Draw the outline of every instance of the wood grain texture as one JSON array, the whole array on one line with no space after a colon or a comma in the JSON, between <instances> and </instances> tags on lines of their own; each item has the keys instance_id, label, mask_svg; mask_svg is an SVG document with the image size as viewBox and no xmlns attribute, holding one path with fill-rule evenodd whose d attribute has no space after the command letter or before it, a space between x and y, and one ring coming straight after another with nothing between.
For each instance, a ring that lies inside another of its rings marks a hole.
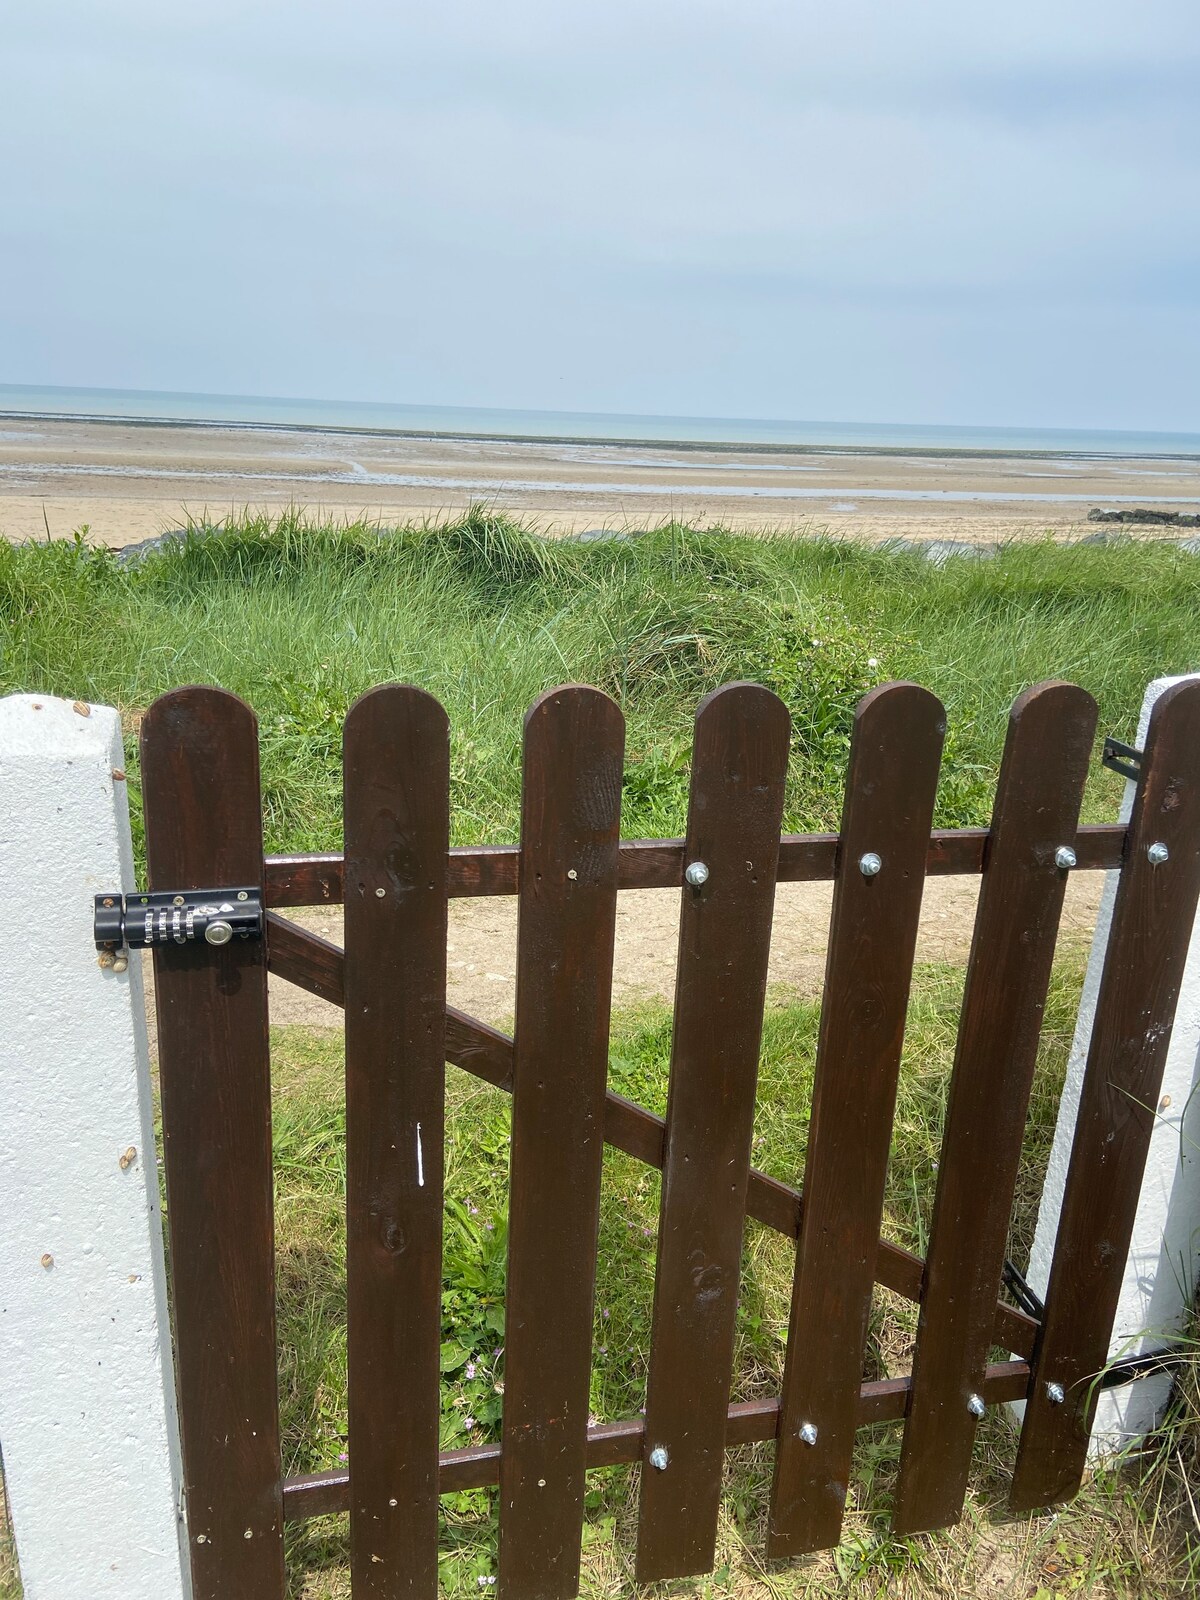
<instances>
[{"instance_id":1,"label":"wood grain texture","mask_svg":"<svg viewBox=\"0 0 1200 1600\"><path fill-rule=\"evenodd\" d=\"M1018 1173L1042 1022L1068 873L1054 862L1058 847L1073 846L1097 721L1097 705L1085 691L1062 682L1027 690L1012 708L997 790L966 981L938 1175L893 1526L900 1536L947 1526L961 1515L977 1422L967 1404L981 1389L993 1333L1014 1189Z\"/></svg>"},{"instance_id":2,"label":"wood grain texture","mask_svg":"<svg viewBox=\"0 0 1200 1600\"><path fill-rule=\"evenodd\" d=\"M504 1394L499 1507L499 1579L501 1592L525 1600L561 1600L578 1590L585 1482L593 1314L616 903L624 724L616 704L596 690L571 685L543 696L526 716L515 1022Z\"/></svg>"},{"instance_id":3,"label":"wood grain texture","mask_svg":"<svg viewBox=\"0 0 1200 1600\"><path fill-rule=\"evenodd\" d=\"M268 913L270 971L336 1004L342 1004L342 950L274 913ZM512 1091L512 1041L507 1035L449 1006L446 1025L447 1060L494 1085ZM663 1167L666 1127L663 1119L611 1091L606 1095L604 1141L653 1167ZM802 1207L800 1191L753 1168L748 1176L747 1215L790 1237L798 1237ZM877 1282L914 1301L921 1296L923 1262L918 1256L890 1242L880 1240L875 1268ZM998 1302L995 1309L995 1342L1025 1358L1032 1354L1038 1324L1013 1306Z\"/></svg>"},{"instance_id":4,"label":"wood grain texture","mask_svg":"<svg viewBox=\"0 0 1200 1600\"><path fill-rule=\"evenodd\" d=\"M1151 715L1140 781L1128 830L1128 853L1118 884L1048 1286L1046 1308L1014 1476L1011 1505L1017 1512L1057 1503L1075 1494L1082 1476L1097 1395L1093 1380L1106 1361L1200 886L1200 682L1173 685L1160 697ZM1146 851L1155 842L1167 845L1169 860L1152 865ZM1065 1402L1053 1405L1046 1390L1052 1382L1065 1390Z\"/></svg>"},{"instance_id":5,"label":"wood grain texture","mask_svg":"<svg viewBox=\"0 0 1200 1600\"><path fill-rule=\"evenodd\" d=\"M344 1469L289 1478L284 1485L285 1520L301 1521L347 1510L350 1478ZM497 1484L499 1475L500 1445L482 1445L442 1453L440 1464L440 1486L442 1494ZM588 1470L643 1460L645 1449L645 1427L641 1421L625 1421L589 1426L586 1462ZM780 1400L773 1396L729 1405L725 1432L727 1448L776 1438ZM903 1377L864 1383L859 1390L858 1427L897 1421L905 1415L909 1380ZM1024 1361L1012 1361L989 1366L981 1392L989 1406L1025 1398L1030 1370Z\"/></svg>"},{"instance_id":6,"label":"wood grain texture","mask_svg":"<svg viewBox=\"0 0 1200 1600\"><path fill-rule=\"evenodd\" d=\"M636 1570L639 1584L706 1572L713 1566L720 1503L747 1188L780 833L790 738L790 715L781 700L759 685L734 683L704 699L695 720L686 858L709 869L706 883L682 890L678 962L646 1411L646 1459L642 1470ZM667 1470L657 1470L650 1456L655 1449L667 1451Z\"/></svg>"},{"instance_id":7,"label":"wood grain texture","mask_svg":"<svg viewBox=\"0 0 1200 1600\"><path fill-rule=\"evenodd\" d=\"M441 705L417 688L395 685L373 689L351 706L344 728L345 924L348 1376L352 1587L363 1600L429 1600L437 1595L447 902L444 866L449 831L449 726Z\"/></svg>"},{"instance_id":8,"label":"wood grain texture","mask_svg":"<svg viewBox=\"0 0 1200 1600\"><path fill-rule=\"evenodd\" d=\"M265 946L260 940L214 945L157 946L153 951L176 1356L189 1543L195 1600L283 1600L282 1496L276 1366L271 1127ZM145 716L140 735L149 888L153 891L260 883L263 869L257 726L252 710L233 695L212 688L185 688L156 700Z\"/></svg>"},{"instance_id":9,"label":"wood grain texture","mask_svg":"<svg viewBox=\"0 0 1200 1600\"><path fill-rule=\"evenodd\" d=\"M267 905L274 907L333 904L343 900L341 855L329 854L269 856L266 862ZM447 853L447 885L450 898L516 895L520 854L517 846L490 847L457 847ZM681 883L684 860L684 840L622 841L618 869L618 888L675 888ZM832 880L835 872L837 834L783 835L780 845L778 875L780 882ZM981 871L988 830L966 829L934 831L930 841L925 872L932 876L977 874ZM1087 825L1078 831L1076 870L1108 870L1120 866L1125 830L1122 824Z\"/></svg>"},{"instance_id":10,"label":"wood grain texture","mask_svg":"<svg viewBox=\"0 0 1200 1600\"><path fill-rule=\"evenodd\" d=\"M945 712L936 698L916 685L892 684L872 692L857 707L851 747L815 1074L801 1219L769 1524L768 1555L793 1556L835 1545L839 1539L857 1421L857 1407L875 1271L894 1106L933 806L945 729ZM877 876L864 875L860 861L870 852L883 860Z\"/></svg>"}]
</instances>

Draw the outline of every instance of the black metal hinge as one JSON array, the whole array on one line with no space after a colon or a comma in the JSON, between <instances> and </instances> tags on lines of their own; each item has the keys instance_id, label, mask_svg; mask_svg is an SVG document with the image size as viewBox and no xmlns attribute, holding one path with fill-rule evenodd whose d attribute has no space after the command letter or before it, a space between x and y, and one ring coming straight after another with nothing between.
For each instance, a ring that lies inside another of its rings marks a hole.
<instances>
[{"instance_id":1,"label":"black metal hinge","mask_svg":"<svg viewBox=\"0 0 1200 1600\"><path fill-rule=\"evenodd\" d=\"M1006 1260L1003 1266L1002 1280L1019 1308L1034 1320L1041 1322L1045 1315L1045 1307L1044 1303L1029 1284L1024 1276L1011 1260Z\"/></svg>"},{"instance_id":2,"label":"black metal hinge","mask_svg":"<svg viewBox=\"0 0 1200 1600\"><path fill-rule=\"evenodd\" d=\"M138 894L102 894L95 897L94 936L97 949L115 952L123 948L140 948L200 942L219 947L235 940L262 938L263 912L261 893L257 886Z\"/></svg>"},{"instance_id":3,"label":"black metal hinge","mask_svg":"<svg viewBox=\"0 0 1200 1600\"><path fill-rule=\"evenodd\" d=\"M1140 777L1143 752L1108 735L1104 741L1101 760L1103 766L1128 778L1137 781Z\"/></svg>"}]
</instances>

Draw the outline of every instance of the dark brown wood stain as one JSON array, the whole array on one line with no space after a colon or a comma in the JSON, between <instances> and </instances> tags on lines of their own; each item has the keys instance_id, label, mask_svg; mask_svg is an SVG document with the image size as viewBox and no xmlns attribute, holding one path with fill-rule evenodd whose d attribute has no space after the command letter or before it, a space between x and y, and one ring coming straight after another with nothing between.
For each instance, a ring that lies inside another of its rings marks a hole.
<instances>
[{"instance_id":1,"label":"dark brown wood stain","mask_svg":"<svg viewBox=\"0 0 1200 1600\"><path fill-rule=\"evenodd\" d=\"M259 940L214 947L205 943L154 948L154 963L177 1383L181 1416L188 1536L195 1600L284 1600L282 1492L276 1366L271 1130L266 950ZM140 732L149 888L153 891L261 884L263 867L257 724L248 705L219 689L183 688L154 702Z\"/></svg>"},{"instance_id":2,"label":"dark brown wood stain","mask_svg":"<svg viewBox=\"0 0 1200 1600\"><path fill-rule=\"evenodd\" d=\"M526 716L515 1025L504 1397L500 1467L499 1590L521 1600L564 1600L578 1590L585 1482L593 1313L615 921L624 724L616 704L596 690L572 685L549 693Z\"/></svg>"},{"instance_id":3,"label":"dark brown wood stain","mask_svg":"<svg viewBox=\"0 0 1200 1600\"><path fill-rule=\"evenodd\" d=\"M641 1583L705 1572L713 1565L722 1482L745 1208L790 729L788 709L774 694L754 684L734 684L717 691L700 704L695 723L686 861L704 863L709 876L701 886L682 889L678 964L647 1401L636 1576Z\"/></svg>"},{"instance_id":4,"label":"dark brown wood stain","mask_svg":"<svg viewBox=\"0 0 1200 1600\"><path fill-rule=\"evenodd\" d=\"M769 1557L794 1556L838 1543L850 1473L898 1075L934 800L945 728L945 713L938 699L914 684L892 684L866 695L857 710L852 738L816 1065L801 1219L768 1533ZM870 852L883 860L878 875L865 875L860 864Z\"/></svg>"},{"instance_id":5,"label":"dark brown wood stain","mask_svg":"<svg viewBox=\"0 0 1200 1600\"><path fill-rule=\"evenodd\" d=\"M438 1592L439 1451L447 903L444 867L449 827L449 727L443 707L419 689L396 685L373 689L350 707L344 734L348 1378L352 1588L357 1600L431 1600Z\"/></svg>"},{"instance_id":6,"label":"dark brown wood stain","mask_svg":"<svg viewBox=\"0 0 1200 1600\"><path fill-rule=\"evenodd\" d=\"M336 904L343 899L343 859L337 853L272 855L266 861L267 904L273 907ZM513 846L451 848L447 858L447 885L450 898L516 895L520 848ZM681 879L684 856L684 840L622 841L619 856L618 883L620 889L674 887ZM834 877L837 842L836 834L784 835L780 842L778 875L781 882L830 880ZM976 874L981 872L987 829L936 830L930 840L925 871L931 876ZM1105 870L1120 867L1125 828L1119 823L1082 826L1077 838L1078 870Z\"/></svg>"},{"instance_id":7,"label":"dark brown wood stain","mask_svg":"<svg viewBox=\"0 0 1200 1600\"><path fill-rule=\"evenodd\" d=\"M1075 1494L1081 1480L1098 1393L1093 1381L1107 1358L1178 997L1200 889L1200 682L1188 681L1167 689L1153 708L1140 781L1128 832L1128 854L1119 879L1047 1293L1046 1310L1022 1431L1011 1498L1014 1512L1055 1504ZM1157 866L1146 853L1153 843L1166 844L1170 859ZM1066 1400L1055 1405L1047 1387L1060 1385Z\"/></svg>"},{"instance_id":8,"label":"dark brown wood stain","mask_svg":"<svg viewBox=\"0 0 1200 1600\"><path fill-rule=\"evenodd\" d=\"M967 1404L981 1390L990 1347L1041 1027L1068 873L1055 864L1058 847L1073 847L1098 713L1091 695L1069 684L1051 683L1028 690L1013 706L999 779L969 962L941 1153L893 1525L901 1535L947 1526L961 1515L977 1422Z\"/></svg>"},{"instance_id":9,"label":"dark brown wood stain","mask_svg":"<svg viewBox=\"0 0 1200 1600\"><path fill-rule=\"evenodd\" d=\"M270 971L335 1004L342 1004L343 960L341 949L272 912L268 914ZM497 1087L512 1091L512 1041L508 1036L454 1008L447 1007L446 1059ZM665 1120L609 1090L605 1110L605 1142L659 1169L663 1167L666 1129ZM747 1214L791 1238L798 1235L803 1202L801 1192L777 1179L752 1169L748 1177ZM875 1268L877 1282L911 1300L920 1300L923 1264L917 1255L890 1242L880 1240ZM1038 1324L1013 1306L998 1302L995 1312L995 1343L1027 1358L1032 1352Z\"/></svg>"}]
</instances>

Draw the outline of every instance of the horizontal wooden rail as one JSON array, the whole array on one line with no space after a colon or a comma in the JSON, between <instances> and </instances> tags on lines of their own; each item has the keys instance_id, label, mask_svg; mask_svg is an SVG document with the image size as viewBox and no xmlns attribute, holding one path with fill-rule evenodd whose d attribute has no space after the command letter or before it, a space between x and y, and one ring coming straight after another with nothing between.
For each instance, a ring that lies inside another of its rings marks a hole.
<instances>
[{"instance_id":1,"label":"horizontal wooden rail","mask_svg":"<svg viewBox=\"0 0 1200 1600\"><path fill-rule=\"evenodd\" d=\"M271 972L338 1006L344 1004L344 955L338 947L275 913L268 913L268 965ZM446 1007L446 1059L508 1093L512 1088L512 1041L508 1036L452 1007ZM606 1096L604 1132L605 1142L660 1170L664 1163L665 1120L611 1091ZM802 1202L801 1192L754 1169L750 1172L746 1211L752 1217L791 1238L798 1236ZM880 1240L875 1271L876 1281L913 1302L920 1302L924 1261L902 1247ZM1017 1309L998 1302L994 1342L1025 1358L1032 1356L1038 1323Z\"/></svg>"},{"instance_id":2,"label":"horizontal wooden rail","mask_svg":"<svg viewBox=\"0 0 1200 1600\"><path fill-rule=\"evenodd\" d=\"M343 858L339 853L267 856L265 876L266 903L273 907L337 904L343 901ZM516 895L520 850L518 846L453 848L448 853L448 895L455 898ZM618 888L678 888L682 883L684 844L682 840L623 841L619 855ZM780 846L778 877L779 882L826 881L834 879L838 838L836 834L784 835ZM931 836L925 869L929 876L981 874L988 833L987 829L935 830ZM1080 827L1075 844L1078 870L1107 870L1121 866L1126 830L1120 823Z\"/></svg>"},{"instance_id":3,"label":"horizontal wooden rail","mask_svg":"<svg viewBox=\"0 0 1200 1600\"><path fill-rule=\"evenodd\" d=\"M346 1468L285 1479L283 1486L284 1520L294 1522L347 1511L349 1504L349 1472ZM494 1485L499 1481L500 1444L489 1444L445 1452L440 1457L439 1492L443 1494ZM586 1462L589 1470L640 1461L644 1453L645 1426L641 1419L594 1425L588 1429ZM727 1448L776 1438L780 1400L775 1396L729 1405L726 1439ZM860 1388L858 1426L900 1421L905 1415L910 1385L908 1376L865 1383ZM1026 1398L1030 1369L1026 1361L1010 1361L989 1366L982 1393L989 1406Z\"/></svg>"}]
</instances>

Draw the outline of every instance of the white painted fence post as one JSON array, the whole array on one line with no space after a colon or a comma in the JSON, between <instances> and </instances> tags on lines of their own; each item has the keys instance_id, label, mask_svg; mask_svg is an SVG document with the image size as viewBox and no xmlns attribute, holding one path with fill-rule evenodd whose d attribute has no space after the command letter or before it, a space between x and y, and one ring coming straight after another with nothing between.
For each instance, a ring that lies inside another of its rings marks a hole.
<instances>
[{"instance_id":1,"label":"white painted fence post","mask_svg":"<svg viewBox=\"0 0 1200 1600\"><path fill-rule=\"evenodd\" d=\"M1162 1349L1179 1333L1195 1295L1200 1256L1200 920L1198 916L1189 950L1118 1310L1111 1337L1110 1357L1124 1357ZM1047 1284L1119 873L1111 872L1103 891L1037 1224L1028 1277L1033 1289L1043 1295ZM1092 1454L1114 1454L1155 1427L1169 1397L1171 1381L1168 1375L1155 1375L1101 1393L1091 1440ZM1138 746L1143 748L1152 707L1160 695L1182 677L1155 679L1147 688L1139 722ZM1129 781L1121 808L1121 821L1129 820L1136 785Z\"/></svg>"},{"instance_id":2,"label":"white painted fence post","mask_svg":"<svg viewBox=\"0 0 1200 1600\"><path fill-rule=\"evenodd\" d=\"M134 887L119 719L115 710L20 694L0 701L0 961L4 1001L0 1040L0 1447L26 1600L186 1600L191 1592L180 1506L179 1456L141 975L136 961L123 973L100 969L92 940L92 896L102 890Z\"/></svg>"}]
</instances>

